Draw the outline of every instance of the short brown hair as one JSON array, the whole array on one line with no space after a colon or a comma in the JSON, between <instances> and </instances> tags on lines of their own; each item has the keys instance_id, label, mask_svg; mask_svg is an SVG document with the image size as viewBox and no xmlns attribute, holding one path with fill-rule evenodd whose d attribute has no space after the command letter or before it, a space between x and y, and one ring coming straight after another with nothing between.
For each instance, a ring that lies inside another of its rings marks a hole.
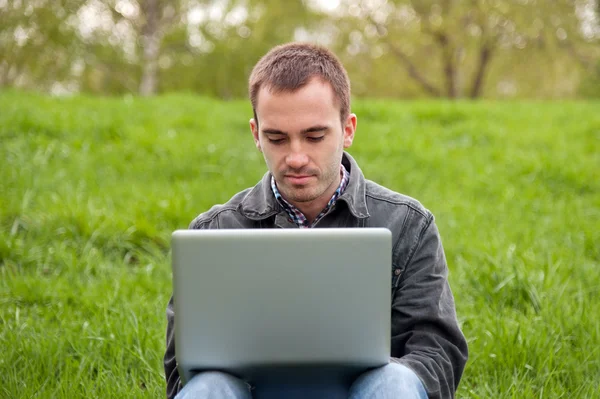
<instances>
[{"instance_id":1,"label":"short brown hair","mask_svg":"<svg viewBox=\"0 0 600 399\"><path fill-rule=\"evenodd\" d=\"M307 43L289 43L275 47L259 60L253 69L249 79L249 94L253 109L256 122L258 124L256 112L259 90L263 87L267 87L274 92L295 91L306 85L311 78L318 77L332 86L336 98L340 106L340 116L342 125L350 112L350 83L347 73L340 61L333 52L324 47Z\"/></svg>"}]
</instances>

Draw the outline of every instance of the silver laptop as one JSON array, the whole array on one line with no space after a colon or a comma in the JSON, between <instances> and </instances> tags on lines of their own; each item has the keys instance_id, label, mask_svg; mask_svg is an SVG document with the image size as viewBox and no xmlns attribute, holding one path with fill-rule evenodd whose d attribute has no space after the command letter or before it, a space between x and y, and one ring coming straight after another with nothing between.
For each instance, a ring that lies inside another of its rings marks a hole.
<instances>
[{"instance_id":1,"label":"silver laptop","mask_svg":"<svg viewBox=\"0 0 600 399\"><path fill-rule=\"evenodd\" d=\"M185 383L196 373L207 370L221 370L250 381L269 371L300 367L311 368L328 367L359 371L387 364L390 354L391 290L391 231L382 228L322 229L177 230L172 234L172 253L176 355L180 373Z\"/></svg>"}]
</instances>

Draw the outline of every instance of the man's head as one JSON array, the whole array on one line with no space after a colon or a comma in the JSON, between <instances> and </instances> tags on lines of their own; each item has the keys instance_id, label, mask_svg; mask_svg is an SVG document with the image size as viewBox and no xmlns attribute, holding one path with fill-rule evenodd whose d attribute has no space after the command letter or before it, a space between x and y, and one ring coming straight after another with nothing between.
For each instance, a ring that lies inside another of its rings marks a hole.
<instances>
[{"instance_id":1,"label":"man's head","mask_svg":"<svg viewBox=\"0 0 600 399\"><path fill-rule=\"evenodd\" d=\"M267 166L274 177L278 188L284 198L302 210L308 218L323 208L335 191L340 181L340 164L344 148L348 148L352 143L356 126L356 116L349 111L350 88L347 74L338 59L327 49L313 45L292 43L274 48L257 63L250 77L250 96L254 110L254 118L249 122L256 146L263 153Z\"/></svg>"},{"instance_id":2,"label":"man's head","mask_svg":"<svg viewBox=\"0 0 600 399\"><path fill-rule=\"evenodd\" d=\"M295 91L306 85L311 78L318 77L325 82L329 83L334 92L340 111L340 120L343 125L350 112L350 83L347 73L338 58L329 50L323 47L306 43L290 43L273 48L263 57L259 61L254 67L249 80L249 92L255 120L258 124L256 112L258 101L258 95L261 88L265 88L275 93Z\"/></svg>"}]
</instances>

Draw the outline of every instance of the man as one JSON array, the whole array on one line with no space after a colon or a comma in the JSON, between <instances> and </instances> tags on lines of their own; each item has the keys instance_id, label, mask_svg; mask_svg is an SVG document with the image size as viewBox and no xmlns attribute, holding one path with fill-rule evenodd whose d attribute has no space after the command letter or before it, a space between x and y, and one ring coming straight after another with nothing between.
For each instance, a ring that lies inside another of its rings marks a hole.
<instances>
[{"instance_id":1,"label":"man","mask_svg":"<svg viewBox=\"0 0 600 399\"><path fill-rule=\"evenodd\" d=\"M264 156L268 171L258 184L237 194L224 205L218 205L197 217L189 227L193 229L255 228L384 227L390 229L393 235L391 364L362 374L346 391L351 398L453 398L467 359L467 345L457 323L453 297L447 279L447 266L438 231L431 213L415 200L387 189L365 179L355 160L343 150L351 146L357 125L357 117L350 112L350 84L345 70L337 58L327 49L315 45L293 43L274 48L257 63L250 77L249 90L254 114L249 124L256 147ZM246 384L230 375L215 372L197 374L183 389L178 398L205 397L250 398L252 393ZM182 388L177 369L174 341L174 312L171 298L167 310L167 347L164 360L168 397L173 399ZM289 397L284 391L280 397Z\"/></svg>"}]
</instances>

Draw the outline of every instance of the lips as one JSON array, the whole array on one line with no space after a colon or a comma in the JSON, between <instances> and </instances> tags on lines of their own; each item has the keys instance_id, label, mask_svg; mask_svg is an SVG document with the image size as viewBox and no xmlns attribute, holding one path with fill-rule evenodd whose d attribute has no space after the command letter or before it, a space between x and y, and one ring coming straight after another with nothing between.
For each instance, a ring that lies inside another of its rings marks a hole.
<instances>
[{"instance_id":1,"label":"lips","mask_svg":"<svg viewBox=\"0 0 600 399\"><path fill-rule=\"evenodd\" d=\"M309 175L286 175L285 178L291 183L295 185L300 185L307 184L309 181L313 176Z\"/></svg>"}]
</instances>

